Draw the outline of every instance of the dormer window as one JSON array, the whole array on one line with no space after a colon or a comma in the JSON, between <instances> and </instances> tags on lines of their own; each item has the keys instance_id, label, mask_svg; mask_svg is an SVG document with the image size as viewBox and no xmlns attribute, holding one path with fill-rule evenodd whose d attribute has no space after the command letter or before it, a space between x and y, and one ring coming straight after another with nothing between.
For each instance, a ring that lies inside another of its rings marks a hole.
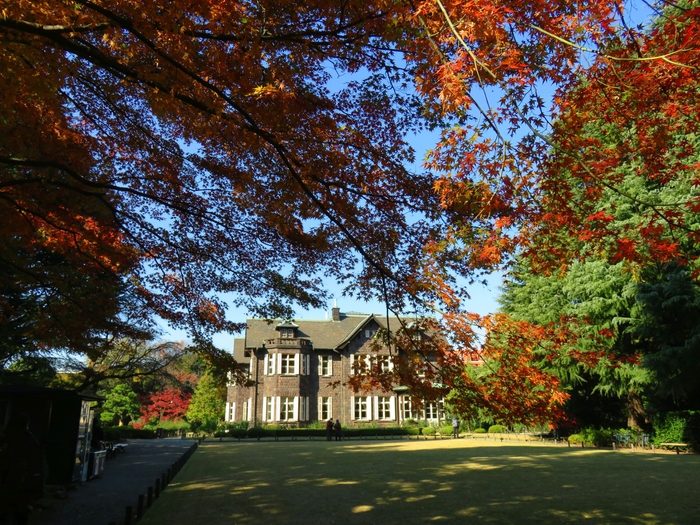
<instances>
[{"instance_id":1,"label":"dormer window","mask_svg":"<svg viewBox=\"0 0 700 525\"><path fill-rule=\"evenodd\" d=\"M286 339L291 339L297 336L296 332L298 325L291 321L286 321L277 325L276 329L279 333L279 338Z\"/></svg>"}]
</instances>

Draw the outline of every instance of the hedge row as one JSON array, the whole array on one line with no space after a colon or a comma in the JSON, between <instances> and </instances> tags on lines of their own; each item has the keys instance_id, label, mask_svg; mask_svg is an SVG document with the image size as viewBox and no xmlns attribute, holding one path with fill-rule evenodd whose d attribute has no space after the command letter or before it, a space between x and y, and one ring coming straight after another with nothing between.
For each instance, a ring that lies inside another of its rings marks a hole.
<instances>
[{"instance_id":1,"label":"hedge row","mask_svg":"<svg viewBox=\"0 0 700 525\"><path fill-rule=\"evenodd\" d=\"M231 429L227 432L219 432L215 433L215 437L229 437L239 439L246 438L261 438L265 437L282 438L309 437L326 437L326 429L316 429L300 428L284 429L257 427L253 427L247 430L239 429ZM427 427L422 429L415 428L385 427L380 428L365 428L351 429L347 428L342 430L342 435L347 438L358 437L388 436L411 435L418 435L423 429L423 434L427 435L429 431L424 432L429 429L434 433L435 429L431 427Z\"/></svg>"},{"instance_id":2,"label":"hedge row","mask_svg":"<svg viewBox=\"0 0 700 525\"><path fill-rule=\"evenodd\" d=\"M136 429L130 426L119 426L115 427L104 427L104 441L118 441L128 439L156 439L156 431L148 429Z\"/></svg>"}]
</instances>

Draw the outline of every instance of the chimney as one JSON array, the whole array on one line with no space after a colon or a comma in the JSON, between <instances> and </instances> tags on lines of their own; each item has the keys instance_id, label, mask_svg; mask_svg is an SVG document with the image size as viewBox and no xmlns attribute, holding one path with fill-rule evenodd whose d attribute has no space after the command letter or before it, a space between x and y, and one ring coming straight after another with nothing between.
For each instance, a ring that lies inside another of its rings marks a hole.
<instances>
[{"instance_id":1,"label":"chimney","mask_svg":"<svg viewBox=\"0 0 700 525\"><path fill-rule=\"evenodd\" d=\"M332 309L332 319L335 323L335 321L340 321L340 310L337 305L337 301L338 300L334 299L334 306Z\"/></svg>"}]
</instances>

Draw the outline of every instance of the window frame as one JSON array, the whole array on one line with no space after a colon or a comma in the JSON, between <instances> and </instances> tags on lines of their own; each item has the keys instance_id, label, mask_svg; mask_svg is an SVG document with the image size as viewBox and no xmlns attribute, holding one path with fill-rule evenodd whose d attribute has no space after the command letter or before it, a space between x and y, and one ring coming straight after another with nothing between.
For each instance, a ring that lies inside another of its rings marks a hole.
<instances>
[{"instance_id":1,"label":"window frame","mask_svg":"<svg viewBox=\"0 0 700 525\"><path fill-rule=\"evenodd\" d=\"M285 353L280 353L280 369L279 371L280 375L297 375L297 365L298 359L295 357L299 354Z\"/></svg>"},{"instance_id":2,"label":"window frame","mask_svg":"<svg viewBox=\"0 0 700 525\"><path fill-rule=\"evenodd\" d=\"M279 398L278 417L277 421L284 421L286 422L295 420L294 416L295 396L280 396Z\"/></svg>"},{"instance_id":3,"label":"window frame","mask_svg":"<svg viewBox=\"0 0 700 525\"><path fill-rule=\"evenodd\" d=\"M376 403L375 412L377 420L393 420L394 418L392 412L392 402L393 396L376 396Z\"/></svg>"}]
</instances>

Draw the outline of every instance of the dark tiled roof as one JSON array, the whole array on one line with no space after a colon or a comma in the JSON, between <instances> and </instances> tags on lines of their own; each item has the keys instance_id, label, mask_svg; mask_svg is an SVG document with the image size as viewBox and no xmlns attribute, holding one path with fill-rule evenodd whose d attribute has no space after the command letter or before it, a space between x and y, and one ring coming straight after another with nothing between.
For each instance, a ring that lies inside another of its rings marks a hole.
<instances>
[{"instance_id":1,"label":"dark tiled roof","mask_svg":"<svg viewBox=\"0 0 700 525\"><path fill-rule=\"evenodd\" d=\"M244 352L245 352L245 338L235 338L234 340L233 355L234 359L239 363L245 364L246 363L250 363L250 357L246 357Z\"/></svg>"},{"instance_id":2,"label":"dark tiled roof","mask_svg":"<svg viewBox=\"0 0 700 525\"><path fill-rule=\"evenodd\" d=\"M298 325L297 337L311 340L315 350L325 350L334 349L347 339L349 335L361 328L373 316L370 314L341 314L339 322L331 319L319 320L293 320ZM269 320L249 318L245 321L247 325L245 343L245 348L257 348L262 346L262 340L276 338L280 335L275 328L281 320L274 319L270 322Z\"/></svg>"},{"instance_id":3,"label":"dark tiled roof","mask_svg":"<svg viewBox=\"0 0 700 525\"><path fill-rule=\"evenodd\" d=\"M297 337L311 340L315 350L333 350L343 346L348 342L372 319L382 328L387 328L387 321L385 316L381 314L363 314L362 313L341 313L339 322L331 319L319 320L303 320L295 319L294 322L297 326ZM280 335L276 328L282 320L278 319L269 320L250 318L245 321L247 325L245 341L245 348L258 348L262 346L263 340L276 338ZM400 323L396 318L389 318L389 326L392 331L398 330ZM405 324L416 320L413 318L402 318Z\"/></svg>"}]
</instances>

